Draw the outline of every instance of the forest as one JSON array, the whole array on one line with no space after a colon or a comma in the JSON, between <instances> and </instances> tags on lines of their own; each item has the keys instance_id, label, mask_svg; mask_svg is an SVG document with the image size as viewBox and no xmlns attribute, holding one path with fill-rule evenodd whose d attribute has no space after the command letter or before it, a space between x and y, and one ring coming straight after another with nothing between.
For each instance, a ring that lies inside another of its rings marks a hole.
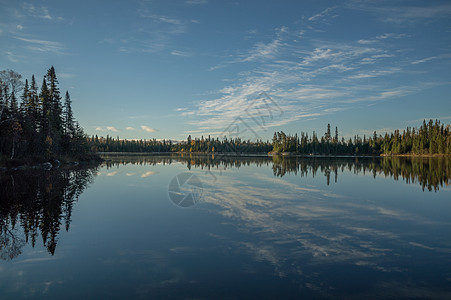
<instances>
[{"instance_id":1,"label":"forest","mask_svg":"<svg viewBox=\"0 0 451 300\"><path fill-rule=\"evenodd\" d=\"M357 135L352 138L345 139L344 137L339 138L338 127L332 135L330 123L325 132L320 138L315 131L310 136L303 132L293 135L287 134L282 131L274 133L272 141L259 140L255 141L237 139L203 137L199 138L188 137L186 141L176 142L169 140L144 139L136 140L126 140L109 136L105 137L92 136L87 140L93 152L171 152L194 153L208 153L265 154L269 152L276 153L287 153L307 155L417 155L432 155L436 154L447 155L451 154L451 126L442 124L439 120L425 122L418 128L408 127L401 132L399 130L379 136L375 131L370 137L365 136L361 137Z\"/></svg>"},{"instance_id":2,"label":"forest","mask_svg":"<svg viewBox=\"0 0 451 300\"><path fill-rule=\"evenodd\" d=\"M327 125L325 133L320 137L315 131L310 135L301 131L300 134L287 134L282 131L274 133L272 140L247 140L239 138L215 137L188 138L184 141L180 141L149 139L129 140L110 137L87 136L73 115L71 98L67 90L64 96L64 102L58 84L58 80L53 65L47 72L39 89L34 75L23 83L21 75L11 70L0 71L0 162L26 158L36 162L51 159L88 160L93 157L88 153L107 152L152 152L167 153L171 152L188 153L266 154L335 155L451 155L451 127L442 123L438 120L424 120L419 128L407 128L401 132L397 130L380 136L375 132L370 136L361 137L357 135L352 138L339 137L337 126L332 134L331 124Z\"/></svg>"},{"instance_id":3,"label":"forest","mask_svg":"<svg viewBox=\"0 0 451 300\"><path fill-rule=\"evenodd\" d=\"M36 161L67 157L80 159L90 151L87 141L87 137L80 125L75 119L71 108L72 102L69 94L66 90L63 103L62 96L58 86L58 80L53 65L43 78L40 90L34 75L23 83L21 75L11 70L0 71L0 161L17 159L32 158Z\"/></svg>"}]
</instances>

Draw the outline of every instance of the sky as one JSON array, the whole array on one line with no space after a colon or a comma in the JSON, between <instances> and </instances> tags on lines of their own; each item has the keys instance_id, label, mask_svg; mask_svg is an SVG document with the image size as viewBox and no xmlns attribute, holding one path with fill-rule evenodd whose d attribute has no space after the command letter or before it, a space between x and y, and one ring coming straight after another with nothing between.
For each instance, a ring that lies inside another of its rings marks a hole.
<instances>
[{"instance_id":1,"label":"sky","mask_svg":"<svg viewBox=\"0 0 451 300\"><path fill-rule=\"evenodd\" d=\"M28 80L33 73L40 84L48 68L55 67L62 92L70 91L75 116L88 135L129 138L186 140L187 136L239 137L247 139L271 139L275 131L295 133L316 131L320 135L324 134L328 123L339 128L339 136L371 135L375 129L379 133L421 125L423 119L439 119L448 125L451 121L451 1L378 0L323 1L319 0L287 1L194 0L60 1L20 1L0 0L0 70L12 69Z\"/></svg>"}]
</instances>

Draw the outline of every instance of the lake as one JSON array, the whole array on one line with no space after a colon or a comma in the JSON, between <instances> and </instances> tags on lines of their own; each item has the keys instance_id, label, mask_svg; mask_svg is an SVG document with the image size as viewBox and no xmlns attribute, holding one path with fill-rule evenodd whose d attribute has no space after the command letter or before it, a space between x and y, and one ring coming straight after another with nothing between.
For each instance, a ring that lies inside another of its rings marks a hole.
<instances>
[{"instance_id":1,"label":"lake","mask_svg":"<svg viewBox=\"0 0 451 300\"><path fill-rule=\"evenodd\" d=\"M40 298L55 299L108 298L232 299L367 298L410 298L451 299L451 160L447 158L321 158L194 156L140 156L106 155L103 165L88 167L77 166L71 169L0 172L0 299Z\"/></svg>"}]
</instances>

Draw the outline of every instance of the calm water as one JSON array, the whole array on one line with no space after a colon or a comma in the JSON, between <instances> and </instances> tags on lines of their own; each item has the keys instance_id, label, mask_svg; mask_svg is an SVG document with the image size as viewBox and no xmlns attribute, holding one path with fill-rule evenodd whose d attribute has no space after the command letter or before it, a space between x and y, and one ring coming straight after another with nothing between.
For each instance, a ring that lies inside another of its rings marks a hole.
<instances>
[{"instance_id":1,"label":"calm water","mask_svg":"<svg viewBox=\"0 0 451 300\"><path fill-rule=\"evenodd\" d=\"M451 195L450 178L451 163L449 159L344 159L233 158L146 156L114 156L101 166L67 170L0 173L0 299L39 298L67 299L98 298L252 299L271 298L287 299L300 298L422 298L451 299Z\"/></svg>"}]
</instances>

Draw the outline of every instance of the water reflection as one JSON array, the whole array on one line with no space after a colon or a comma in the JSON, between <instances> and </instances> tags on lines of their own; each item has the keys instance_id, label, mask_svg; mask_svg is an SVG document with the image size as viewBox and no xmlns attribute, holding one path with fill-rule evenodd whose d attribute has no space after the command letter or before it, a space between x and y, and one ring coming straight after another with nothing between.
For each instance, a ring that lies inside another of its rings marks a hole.
<instances>
[{"instance_id":1,"label":"water reflection","mask_svg":"<svg viewBox=\"0 0 451 300\"><path fill-rule=\"evenodd\" d=\"M182 269L190 274L198 274L198 267L206 256L220 253L218 263L209 262L211 269L224 271L224 277L248 284L260 276L271 274L270 287L280 282L289 282L294 285L278 289L277 298L332 298L416 298L449 298L449 258L451 247L448 237L450 232L448 190L442 188L450 183L450 158L357 158L243 157L187 156L166 157L139 156L133 157L109 157L106 166L112 168L128 163L148 166L182 164L199 176L203 184L203 204L184 214L197 213L205 228L200 228L201 238L194 234L189 222L182 223L186 231L176 231L181 236L189 236L188 241L175 240L172 249L178 249L176 262L183 258L195 261ZM249 289L249 299L255 294L268 296L264 284ZM201 279L194 277L200 283L196 287L201 290L215 275L208 271ZM243 259L243 264L237 267L243 274L227 268L243 254L252 259ZM410 184L415 183L416 189L392 181L401 179ZM174 269L181 266L167 259L168 269ZM214 221L201 218L207 215L215 216ZM417 184L425 191L440 191L436 193L422 193ZM393 178L386 180L373 180L378 178ZM172 210L169 214L179 213ZM248 274L254 277L250 281Z\"/></svg>"},{"instance_id":2,"label":"water reflection","mask_svg":"<svg viewBox=\"0 0 451 300\"><path fill-rule=\"evenodd\" d=\"M11 259L22 250L23 254L12 262L0 262L0 295L25 296L24 291L48 298L61 299L67 291L75 298L86 298L86 291L96 298L232 298L415 298L449 298L451 234L449 190L449 159L364 158L319 158L175 156L107 156L101 169L62 171L58 174L50 172L1 174L1 211L1 249L4 259ZM170 202L168 191L170 181L179 174L186 172L198 176L203 186L202 203L187 209L181 209ZM96 175L96 181L73 213L74 224L69 235L59 234L60 240L54 258L44 251L31 250L31 245L44 243L50 253L54 253L59 230L68 229L75 200ZM426 190L437 190L436 194L422 191L418 183ZM77 176L85 179L77 185ZM409 185L392 180L406 180Z\"/></svg>"},{"instance_id":3,"label":"water reflection","mask_svg":"<svg viewBox=\"0 0 451 300\"><path fill-rule=\"evenodd\" d=\"M105 156L107 169L116 166L129 164L144 165L169 165L175 163L184 163L188 169L199 168L208 172L227 170L225 169L254 165L258 167L267 166L272 167L274 176L282 177L288 174L294 174L302 177L310 175L314 177L320 174L324 175L328 186L331 181L338 182L339 173L350 172L357 174L372 174L374 178L378 176L392 177L395 181L401 179L410 184L419 184L423 190L438 191L441 187L450 185L451 171L451 159L447 157L412 158L404 157L358 157L354 158L348 157L288 157L278 156L268 157L264 156L246 157L203 155L144 156L112 156Z\"/></svg>"},{"instance_id":4,"label":"water reflection","mask_svg":"<svg viewBox=\"0 0 451 300\"><path fill-rule=\"evenodd\" d=\"M88 168L84 167L80 167L73 169L64 169L48 171L42 170L30 170L15 172L0 172L0 259L5 260L11 260L20 255L24 246L30 242L33 248L40 236L43 244L52 255L54 255L58 240L58 234L62 225L68 230L71 223L71 215L74 204L86 188L94 179L97 167Z\"/></svg>"}]
</instances>

